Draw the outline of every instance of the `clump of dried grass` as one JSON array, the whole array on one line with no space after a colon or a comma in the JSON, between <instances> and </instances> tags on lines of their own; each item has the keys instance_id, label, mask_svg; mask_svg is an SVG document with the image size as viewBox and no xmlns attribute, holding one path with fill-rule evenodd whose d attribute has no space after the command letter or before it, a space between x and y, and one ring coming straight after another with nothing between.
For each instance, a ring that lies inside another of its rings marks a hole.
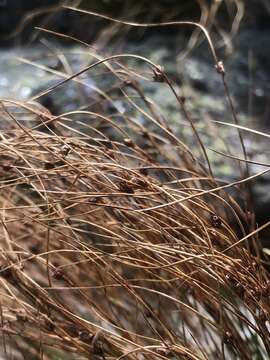
<instances>
[{"instance_id":1,"label":"clump of dried grass","mask_svg":"<svg viewBox=\"0 0 270 360\"><path fill-rule=\"evenodd\" d=\"M1 298L2 342L8 354L10 346L23 350L26 343L36 357L54 348L73 357L94 355L98 358L114 359L127 358L182 358L199 359L210 358L215 354L220 357L228 352L249 359L254 347L251 338L258 337L269 352L268 330L266 324L269 314L269 285L268 276L258 256L253 256L245 245L244 239L256 238L256 234L245 235L247 216L199 163L167 133L161 139L148 132L137 133L149 147L137 145L115 122L110 124L118 134L118 140L111 140L106 136L74 135L69 128L47 134L24 127L16 122L14 130L3 133L1 144ZM234 218L243 232L239 238L228 221ZM9 116L13 117L6 106Z\"/></svg>"},{"instance_id":2,"label":"clump of dried grass","mask_svg":"<svg viewBox=\"0 0 270 360\"><path fill-rule=\"evenodd\" d=\"M267 357L270 353L269 332L269 280L258 242L258 231L249 208L239 206L226 190L231 187L240 193L247 189L242 187L250 178L247 167L244 172L246 178L232 184L219 183L214 177L204 146L185 105L185 98L180 96L162 68L143 58L129 55L134 59L147 61L153 68L155 81L169 87L179 104L186 121L190 124L204 159L198 157L179 139L145 96L136 79L143 77L119 62L126 54L100 60L38 95L35 99L54 90L68 81L78 81L80 74L112 59L118 60L107 68L120 82L120 92L126 102L150 121L151 126L147 127L135 118L124 113L115 115L83 109L56 116L36 105L8 100L1 101L1 120L4 124L0 142L1 180L1 254L0 258L2 350L8 356L35 358L154 359L211 359ZM18 110L38 120L29 127L19 119ZM221 74L229 98L222 63L218 62L212 46L217 71ZM110 95L99 92L107 102L114 104L114 98ZM103 133L98 127L101 122L104 127ZM126 91L132 87L133 97Z\"/></svg>"}]
</instances>

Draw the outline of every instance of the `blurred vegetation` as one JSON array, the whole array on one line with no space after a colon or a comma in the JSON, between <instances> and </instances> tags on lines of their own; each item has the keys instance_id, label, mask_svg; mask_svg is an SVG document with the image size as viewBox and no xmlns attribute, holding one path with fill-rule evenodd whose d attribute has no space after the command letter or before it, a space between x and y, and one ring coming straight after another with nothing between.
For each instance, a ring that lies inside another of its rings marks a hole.
<instances>
[{"instance_id":1,"label":"blurred vegetation","mask_svg":"<svg viewBox=\"0 0 270 360\"><path fill-rule=\"evenodd\" d=\"M0 5L0 38L3 45L8 45L14 43L14 40L24 41L32 37L32 30L35 25L46 24L53 30L63 32L84 41L91 41L97 37L99 33L104 27L108 26L108 22L101 19L93 18L89 22L89 17L81 14L79 20L77 15L70 11L62 9L62 5L74 5L89 10L107 14L111 16L129 20L140 20L140 22L155 22L179 20L185 20L200 21L206 25L212 22L221 27L226 31L230 29L232 20L239 9L245 9L245 23L249 26L262 27L268 24L269 9L269 5L267 1L263 0L224 0L220 1L212 0L182 0L180 5L179 1L171 0L158 0L151 4L146 0L129 0L125 1L119 0L65 0L22 1L20 0L3 1ZM138 34L142 36L145 32L133 30L132 34L138 41ZM162 32L175 32L178 30L171 28L169 29L158 29ZM152 29L150 32L157 31Z\"/></svg>"}]
</instances>

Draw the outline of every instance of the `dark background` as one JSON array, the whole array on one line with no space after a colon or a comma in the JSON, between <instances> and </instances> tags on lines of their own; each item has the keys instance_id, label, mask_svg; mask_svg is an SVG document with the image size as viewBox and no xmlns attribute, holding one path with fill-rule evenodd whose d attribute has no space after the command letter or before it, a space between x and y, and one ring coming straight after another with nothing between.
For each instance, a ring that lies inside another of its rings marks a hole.
<instances>
[{"instance_id":1,"label":"dark background","mask_svg":"<svg viewBox=\"0 0 270 360\"><path fill-rule=\"evenodd\" d=\"M87 41L92 41L97 36L99 32L108 22L87 16L79 15L68 10L61 9L61 4L73 5L74 4L85 9L96 11L120 18L131 19L148 22L151 21L190 20L198 21L200 18L200 10L197 2L188 0L157 0L153 1L143 0L87 0L79 1L75 4L74 1L52 0L0 0L0 46L10 46L15 43L28 41L32 34L34 26L43 24L54 30L63 32L78 37L82 40ZM244 2L245 8L245 18L242 26L248 26L257 29L269 28L269 22L270 2L267 0L249 0ZM228 14L225 3L220 11L218 21L224 26L229 23ZM147 31L147 35L152 32L158 31L163 32L170 31L170 33L177 31L172 28L168 29L163 29L154 29ZM130 36L134 36L134 30Z\"/></svg>"}]
</instances>

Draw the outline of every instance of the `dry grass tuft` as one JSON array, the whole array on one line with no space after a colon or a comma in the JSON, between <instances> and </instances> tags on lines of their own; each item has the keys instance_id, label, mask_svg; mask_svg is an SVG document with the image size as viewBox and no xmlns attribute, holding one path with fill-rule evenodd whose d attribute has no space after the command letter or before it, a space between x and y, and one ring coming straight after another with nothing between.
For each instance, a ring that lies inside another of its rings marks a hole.
<instances>
[{"instance_id":1,"label":"dry grass tuft","mask_svg":"<svg viewBox=\"0 0 270 360\"><path fill-rule=\"evenodd\" d=\"M3 132L0 145L1 153L1 309L3 345L8 353L10 347L17 348L22 352L31 350L34 359L41 354L50 358L50 349L56 349L72 358L92 354L101 359L174 358L205 359L229 353L248 360L258 340L258 347L269 349L269 339L266 323L269 319L269 279L259 257L251 255L244 241L256 238L256 234L245 235L246 215L205 170L185 149L171 139L172 135L166 131L163 138L156 138L154 133L136 132L136 143L116 123L111 122L112 129L118 133L118 140L111 140L106 136L89 136L81 131L79 135L63 126L64 120L58 120L57 133L51 130L49 134L24 127L17 122L5 102L4 109L15 123L12 131ZM239 238L230 224L233 218L243 232ZM144 145L138 146L140 136Z\"/></svg>"},{"instance_id":2,"label":"dry grass tuft","mask_svg":"<svg viewBox=\"0 0 270 360\"><path fill-rule=\"evenodd\" d=\"M215 180L206 151L186 106L184 97L180 95L162 68L141 57L125 54L104 59L95 55L98 60L76 74L63 76L64 80L31 100L36 100L72 80L80 87L83 80L78 76L103 63L120 84L117 91L125 102L152 124L148 127L133 116L92 111L86 108L56 116L33 102L24 103L8 100L1 100L0 182L1 226L1 249L0 260L2 349L6 356L31 359L165 359L245 359L266 358L270 353L269 328L269 303L270 287L269 278L258 242L258 234L261 229L256 229L253 215L246 206L240 207L226 190L232 188L241 195L250 176L232 184L224 184ZM197 156L181 141L147 98L139 85L139 80L144 77L119 62L128 56L136 60L145 61L153 67L155 81L170 89L193 132L202 156ZM116 102L110 92L96 91L100 96L113 106ZM224 67L215 57L217 67L226 87ZM30 127L20 120L20 112L29 119L37 119ZM216 56L209 37L212 53ZM248 206L248 198L242 202Z\"/></svg>"}]
</instances>

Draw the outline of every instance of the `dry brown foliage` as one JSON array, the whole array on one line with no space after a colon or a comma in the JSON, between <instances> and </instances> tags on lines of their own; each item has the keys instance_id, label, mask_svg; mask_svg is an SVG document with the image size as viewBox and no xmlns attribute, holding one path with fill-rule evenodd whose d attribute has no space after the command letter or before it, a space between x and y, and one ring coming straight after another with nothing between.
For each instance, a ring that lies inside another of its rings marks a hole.
<instances>
[{"instance_id":1,"label":"dry brown foliage","mask_svg":"<svg viewBox=\"0 0 270 360\"><path fill-rule=\"evenodd\" d=\"M269 302L270 286L268 272L258 244L258 233L247 195L241 207L229 194L228 189L232 188L242 197L246 190L245 183L260 174L249 176L247 166L243 172L247 177L231 184L221 183L214 178L205 148L186 107L185 98L180 95L162 68L141 57L124 54L96 61L75 75L63 76L64 80L33 99L37 99L69 81L81 82L79 75L104 63L120 83L122 98L152 124L148 128L134 117L123 114L112 115L83 109L56 116L32 102L26 103L6 99L1 101L0 177L1 243L0 265L1 303L0 313L2 349L7 358L80 359L243 359L266 358L270 353L269 328ZM196 155L177 136L144 95L137 80L145 77L129 69L119 61L129 56L136 60L145 61L153 67L154 79L170 89L192 129L204 160ZM223 80L229 98L223 64L219 62L209 39L217 70ZM19 119L19 112L38 121L29 126ZM99 96L114 104L114 99L107 93L99 92ZM132 98L126 89L131 87L137 98ZM236 124L242 139L241 128ZM103 132L98 128L102 122ZM231 101L233 115L237 121ZM88 121L80 121L81 116Z\"/></svg>"}]
</instances>

